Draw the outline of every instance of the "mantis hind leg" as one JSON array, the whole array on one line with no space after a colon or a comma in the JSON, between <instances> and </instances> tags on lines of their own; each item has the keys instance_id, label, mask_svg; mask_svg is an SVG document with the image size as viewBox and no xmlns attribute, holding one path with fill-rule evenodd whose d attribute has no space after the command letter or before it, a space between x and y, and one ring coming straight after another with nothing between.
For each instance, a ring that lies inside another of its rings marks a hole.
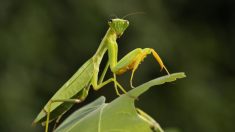
<instances>
[{"instance_id":1,"label":"mantis hind leg","mask_svg":"<svg viewBox=\"0 0 235 132\"><path fill-rule=\"evenodd\" d=\"M49 103L47 111L44 107L44 111L46 112L47 116L46 121L45 132L48 132L50 119L51 105L56 102L60 102L75 103L80 103L83 101L79 99L58 99L54 100L50 100L50 103ZM64 114L60 115L61 116Z\"/></svg>"},{"instance_id":2,"label":"mantis hind leg","mask_svg":"<svg viewBox=\"0 0 235 132\"><path fill-rule=\"evenodd\" d=\"M159 64L161 68L161 70L163 69L168 73L166 74L170 74L167 69L163 63L163 62L160 57L155 50L154 50L150 48L140 49L142 48L137 48L129 53L125 56L114 66L112 71L116 74L122 74L129 70L132 70L132 72L130 80L130 84L132 88L134 88L132 84L133 77L135 72L139 65L144 59L147 55L152 53L152 54L156 60Z\"/></svg>"},{"instance_id":3,"label":"mantis hind leg","mask_svg":"<svg viewBox=\"0 0 235 132\"><path fill-rule=\"evenodd\" d=\"M59 99L51 100L46 111L45 107L44 110L47 115L46 120L45 132L48 132L50 119L51 105L56 102L60 102L71 103L80 103L87 97L90 86L90 83L88 86L84 88L82 92L80 92L79 97L78 99ZM66 111L60 115L57 119L53 128L53 130L54 130L59 121L63 115Z\"/></svg>"}]
</instances>

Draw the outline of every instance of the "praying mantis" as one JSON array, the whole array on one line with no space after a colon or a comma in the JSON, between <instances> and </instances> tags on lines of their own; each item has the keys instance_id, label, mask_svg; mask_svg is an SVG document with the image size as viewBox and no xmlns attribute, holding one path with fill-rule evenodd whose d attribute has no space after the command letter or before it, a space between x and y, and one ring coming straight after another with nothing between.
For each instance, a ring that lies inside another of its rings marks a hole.
<instances>
[{"instance_id":1,"label":"praying mantis","mask_svg":"<svg viewBox=\"0 0 235 132\"><path fill-rule=\"evenodd\" d=\"M124 19L117 18L108 20L109 28L101 42L95 54L79 68L77 72L60 88L46 104L33 122L33 124L40 123L45 123L45 131L48 131L49 122L55 120L55 119L59 120L62 115L71 108L74 103L79 103L85 100L88 95L91 85L94 90L98 90L107 84L113 82L115 90L117 95L121 95L118 90L118 88L124 93L126 93L125 89L118 83L116 79L116 75L120 75L124 73L129 70L132 71L130 79L130 84L133 88L132 82L134 74L139 65L147 55L152 54L155 59L159 63L161 70L164 69L168 75L169 74L168 70L163 63L160 57L154 49L150 48L143 48L145 49L138 48L130 52L126 55L119 61L117 61L118 57L118 45L116 40L121 37L129 25L129 21ZM106 52L108 52L108 60L104 69L100 77L98 75L100 68L100 64L103 58L103 57ZM109 67L113 73L113 77L103 81L103 80Z\"/></svg>"}]
</instances>

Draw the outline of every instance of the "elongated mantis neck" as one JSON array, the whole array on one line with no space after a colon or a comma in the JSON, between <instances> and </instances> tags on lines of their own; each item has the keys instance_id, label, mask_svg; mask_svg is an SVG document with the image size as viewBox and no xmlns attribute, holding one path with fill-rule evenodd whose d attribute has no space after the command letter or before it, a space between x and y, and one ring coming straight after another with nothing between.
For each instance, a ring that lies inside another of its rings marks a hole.
<instances>
[{"instance_id":1,"label":"elongated mantis neck","mask_svg":"<svg viewBox=\"0 0 235 132\"><path fill-rule=\"evenodd\" d=\"M117 36L115 32L110 28L109 28L106 33L100 44L100 46L99 46L97 51L93 57L93 59L94 57L96 61L99 65L104 55L107 50L107 46L108 42L110 45L110 42L116 42Z\"/></svg>"}]
</instances>

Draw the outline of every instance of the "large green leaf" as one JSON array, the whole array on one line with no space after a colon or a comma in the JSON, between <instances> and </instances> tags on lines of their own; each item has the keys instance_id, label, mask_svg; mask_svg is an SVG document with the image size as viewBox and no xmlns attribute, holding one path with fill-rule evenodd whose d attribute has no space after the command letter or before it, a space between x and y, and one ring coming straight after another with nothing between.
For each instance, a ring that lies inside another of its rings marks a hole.
<instances>
[{"instance_id":1,"label":"large green leaf","mask_svg":"<svg viewBox=\"0 0 235 132\"><path fill-rule=\"evenodd\" d=\"M171 82L177 79L186 77L184 73L175 73L173 74L164 76L150 81L139 86L114 100L110 103L105 103L105 98L103 97L98 98L97 100L82 108L76 111L67 118L56 130L58 132L88 132L144 132L159 131L163 131L160 127L150 116L146 118L139 113L138 114L134 105L135 97L139 96L153 86L162 84L166 82Z\"/></svg>"}]
</instances>

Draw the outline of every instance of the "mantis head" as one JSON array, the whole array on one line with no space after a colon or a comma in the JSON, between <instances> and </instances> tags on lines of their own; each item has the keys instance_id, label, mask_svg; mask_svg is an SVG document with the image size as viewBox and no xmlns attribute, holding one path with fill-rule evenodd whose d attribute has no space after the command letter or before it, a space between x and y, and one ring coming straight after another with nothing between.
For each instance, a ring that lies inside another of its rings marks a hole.
<instances>
[{"instance_id":1,"label":"mantis head","mask_svg":"<svg viewBox=\"0 0 235 132\"><path fill-rule=\"evenodd\" d=\"M121 37L124 32L129 25L129 21L127 20L116 18L114 19L110 19L108 22L110 28L116 33L118 37Z\"/></svg>"}]
</instances>

